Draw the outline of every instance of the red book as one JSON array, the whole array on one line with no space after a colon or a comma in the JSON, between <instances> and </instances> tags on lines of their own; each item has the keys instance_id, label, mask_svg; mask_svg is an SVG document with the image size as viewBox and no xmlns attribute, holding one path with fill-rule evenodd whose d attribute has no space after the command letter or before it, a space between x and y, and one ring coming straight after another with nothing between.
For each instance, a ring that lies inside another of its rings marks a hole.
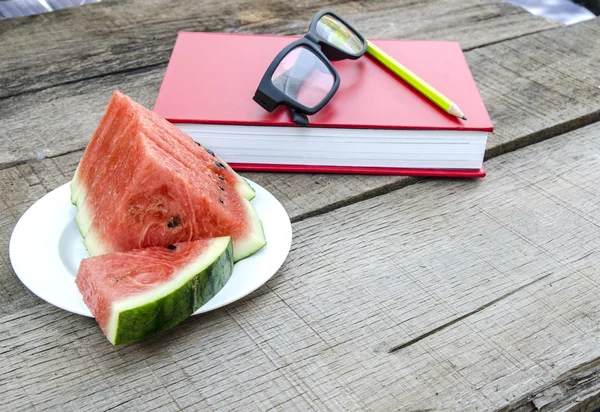
<instances>
[{"instance_id":1,"label":"red book","mask_svg":"<svg viewBox=\"0 0 600 412\"><path fill-rule=\"evenodd\" d=\"M236 170L296 172L393 174L404 175L475 177L486 176L482 166L487 136L493 127L459 44L454 42L379 40L373 42L455 102L469 119L464 122L447 114L368 55L359 59L333 62L341 81L338 91L321 111L310 117L310 127L302 128L292 123L288 108L281 107L269 114L251 99L265 71L278 52L298 37L286 36L242 35L215 33L181 33L178 37L154 107L156 112L217 153Z\"/></svg>"}]
</instances>

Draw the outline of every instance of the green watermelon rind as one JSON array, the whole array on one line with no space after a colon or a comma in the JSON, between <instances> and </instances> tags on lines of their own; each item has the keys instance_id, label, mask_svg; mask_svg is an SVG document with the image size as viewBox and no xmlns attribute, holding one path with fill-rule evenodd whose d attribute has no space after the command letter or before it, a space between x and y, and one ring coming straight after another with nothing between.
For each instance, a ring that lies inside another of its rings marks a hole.
<instances>
[{"instance_id":1,"label":"green watermelon rind","mask_svg":"<svg viewBox=\"0 0 600 412\"><path fill-rule=\"evenodd\" d=\"M76 205L77 208L76 221L80 233L84 239L86 239L90 229L92 225L92 222L85 203L81 205Z\"/></svg>"},{"instance_id":2,"label":"green watermelon rind","mask_svg":"<svg viewBox=\"0 0 600 412\"><path fill-rule=\"evenodd\" d=\"M106 333L108 339L114 346L130 343L151 337L182 322L217 294L230 279L233 269L233 251L230 237L213 238L209 247L196 259L188 265L180 270L171 281L153 290L132 298L113 303L112 310Z\"/></svg>"},{"instance_id":3,"label":"green watermelon rind","mask_svg":"<svg viewBox=\"0 0 600 412\"><path fill-rule=\"evenodd\" d=\"M80 201L81 197L77 199L73 199L74 193L81 194L85 190L77 185L75 179L71 183L71 200L73 204L77 209L77 212L75 217L76 225L82 237L84 246L88 252L89 256L97 256L108 252L102 243L94 240L94 236L88 236L92 223L91 218L87 212L87 208L85 207L85 203Z\"/></svg>"},{"instance_id":4,"label":"green watermelon rind","mask_svg":"<svg viewBox=\"0 0 600 412\"><path fill-rule=\"evenodd\" d=\"M250 201L255 198L256 194L254 190L247 181L246 179L236 173L236 174L239 179L238 183L235 186L236 191L244 198Z\"/></svg>"},{"instance_id":5,"label":"green watermelon rind","mask_svg":"<svg viewBox=\"0 0 600 412\"><path fill-rule=\"evenodd\" d=\"M70 199L72 204L76 206L80 203L79 200L79 196L81 188L81 187L78 182L77 174L77 170L70 184Z\"/></svg>"},{"instance_id":6,"label":"green watermelon rind","mask_svg":"<svg viewBox=\"0 0 600 412\"><path fill-rule=\"evenodd\" d=\"M267 244L263 226L261 221L252 203L245 199L241 199L246 209L246 214L251 230L249 230L249 236L236 242L236 246L234 250L234 261L237 262L252 255L261 249Z\"/></svg>"},{"instance_id":7,"label":"green watermelon rind","mask_svg":"<svg viewBox=\"0 0 600 412\"><path fill-rule=\"evenodd\" d=\"M81 208L79 205L78 196L81 190L76 182L76 178L74 178L70 184L71 198L71 203L77 208L77 212L75 217L76 225L82 238L84 241L84 247L85 245L85 240L87 232L86 232L81 228L91 226L91 222L90 222L88 217L80 210Z\"/></svg>"}]
</instances>

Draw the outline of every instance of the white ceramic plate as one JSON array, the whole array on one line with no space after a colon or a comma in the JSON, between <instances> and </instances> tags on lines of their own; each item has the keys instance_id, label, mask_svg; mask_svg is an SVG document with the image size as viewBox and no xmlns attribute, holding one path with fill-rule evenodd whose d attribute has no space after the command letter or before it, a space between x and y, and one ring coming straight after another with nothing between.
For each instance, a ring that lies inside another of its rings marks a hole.
<instances>
[{"instance_id":1,"label":"white ceramic plate","mask_svg":"<svg viewBox=\"0 0 600 412\"><path fill-rule=\"evenodd\" d=\"M76 209L71 203L69 185L65 184L41 198L25 212L15 227L11 237L9 249L10 259L15 272L24 285L36 295L51 304L68 311L86 316L92 316L76 286L75 279L80 261L88 255L75 221ZM255 254L235 264L231 278L220 292L198 310L195 314L207 312L231 303L247 295L258 288L271 278L282 265L291 247L292 233L289 217L283 207L276 198L263 188L253 182L249 182L256 192L256 197L252 201L264 227L267 245Z\"/></svg>"}]
</instances>

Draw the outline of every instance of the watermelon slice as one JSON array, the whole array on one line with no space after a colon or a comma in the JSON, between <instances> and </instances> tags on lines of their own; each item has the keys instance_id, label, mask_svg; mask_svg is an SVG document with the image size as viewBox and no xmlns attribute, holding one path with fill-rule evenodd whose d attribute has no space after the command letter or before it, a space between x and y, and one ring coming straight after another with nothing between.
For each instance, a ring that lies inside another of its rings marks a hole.
<instances>
[{"instance_id":1,"label":"watermelon slice","mask_svg":"<svg viewBox=\"0 0 600 412\"><path fill-rule=\"evenodd\" d=\"M249 200L254 199L255 193L247 181L236 173L221 159L208 149L204 148L183 132L155 113L148 110L122 93L115 91L102 119L86 150L73 179L71 200L74 205L80 204L85 196L85 191L81 191L82 185L78 184L78 180L88 181L91 177L107 170L98 170L89 159L113 154L116 147L120 145L124 134L122 128L126 128L134 118L146 120L138 127L143 127L149 137L158 144L170 154L179 160L185 159L190 166L190 158L194 167L198 167L196 161L208 166L218 161L225 166L224 170L220 170L220 175L226 181L234 186L242 196Z\"/></svg>"},{"instance_id":2,"label":"watermelon slice","mask_svg":"<svg viewBox=\"0 0 600 412\"><path fill-rule=\"evenodd\" d=\"M249 184L213 153L197 144L180 130L119 92L115 92L81 161L71 185L72 200L78 209L76 220L88 252L93 256L117 251L122 252L145 247L160 246L212 237L231 236L235 262L254 253L266 244L261 223L249 199L255 195Z\"/></svg>"},{"instance_id":3,"label":"watermelon slice","mask_svg":"<svg viewBox=\"0 0 600 412\"><path fill-rule=\"evenodd\" d=\"M100 327L110 342L114 345L124 344L147 338L176 325L188 317L220 291L229 279L233 269L231 237L221 237L177 244L166 247L153 247L125 252L117 252L85 259L81 262L76 280L76 284L83 297L84 301L96 319Z\"/></svg>"}]
</instances>

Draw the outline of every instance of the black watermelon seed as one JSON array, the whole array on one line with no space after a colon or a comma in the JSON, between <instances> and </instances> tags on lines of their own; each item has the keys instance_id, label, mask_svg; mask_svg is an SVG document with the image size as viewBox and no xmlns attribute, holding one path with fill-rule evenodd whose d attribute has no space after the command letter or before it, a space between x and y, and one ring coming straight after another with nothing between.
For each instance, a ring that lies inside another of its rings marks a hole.
<instances>
[{"instance_id":1,"label":"black watermelon seed","mask_svg":"<svg viewBox=\"0 0 600 412\"><path fill-rule=\"evenodd\" d=\"M225 180L223 176L218 176L219 179L223 181Z\"/></svg>"},{"instance_id":2,"label":"black watermelon seed","mask_svg":"<svg viewBox=\"0 0 600 412\"><path fill-rule=\"evenodd\" d=\"M219 186L219 189L222 191L224 191L224 188L221 186Z\"/></svg>"},{"instance_id":3,"label":"black watermelon seed","mask_svg":"<svg viewBox=\"0 0 600 412\"><path fill-rule=\"evenodd\" d=\"M210 154L210 155L215 156L215 153L211 150L207 148L204 149Z\"/></svg>"},{"instance_id":4,"label":"black watermelon seed","mask_svg":"<svg viewBox=\"0 0 600 412\"><path fill-rule=\"evenodd\" d=\"M171 218L167 224L167 225L169 228L173 228L178 226L181 224L181 220L179 216L175 216Z\"/></svg>"},{"instance_id":5,"label":"black watermelon seed","mask_svg":"<svg viewBox=\"0 0 600 412\"><path fill-rule=\"evenodd\" d=\"M224 203L222 199L219 199L219 201L221 204L225 204Z\"/></svg>"},{"instance_id":6,"label":"black watermelon seed","mask_svg":"<svg viewBox=\"0 0 600 412\"><path fill-rule=\"evenodd\" d=\"M171 244L166 247L171 250L176 250L176 246Z\"/></svg>"},{"instance_id":7,"label":"black watermelon seed","mask_svg":"<svg viewBox=\"0 0 600 412\"><path fill-rule=\"evenodd\" d=\"M203 147L199 142L195 142L198 146Z\"/></svg>"},{"instance_id":8,"label":"black watermelon seed","mask_svg":"<svg viewBox=\"0 0 600 412\"><path fill-rule=\"evenodd\" d=\"M225 167L222 163L218 162L215 162L215 165L220 168L225 168Z\"/></svg>"}]
</instances>

